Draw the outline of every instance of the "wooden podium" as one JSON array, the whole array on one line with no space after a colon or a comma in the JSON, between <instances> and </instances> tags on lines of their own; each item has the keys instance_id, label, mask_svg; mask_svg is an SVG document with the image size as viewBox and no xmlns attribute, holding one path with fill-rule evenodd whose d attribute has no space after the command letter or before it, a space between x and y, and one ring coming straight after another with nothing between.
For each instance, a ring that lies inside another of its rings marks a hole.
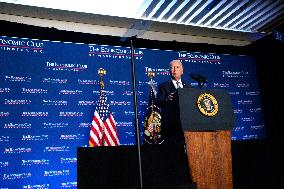
<instances>
[{"instance_id":1,"label":"wooden podium","mask_svg":"<svg viewBox=\"0 0 284 189\"><path fill-rule=\"evenodd\" d=\"M180 116L182 127L184 131L185 140L187 151L189 166L191 170L192 181L197 183L197 189L233 189L232 165L231 146L231 132L232 128L235 124L235 120L230 98L226 91L218 89L212 90L206 90L187 88L178 90L180 109ZM218 106L213 106L213 110L206 112L210 114L215 111L216 114L206 115L200 111L199 107L204 107L203 101L207 98L212 100L212 96L216 103L217 101ZM217 114L214 107L218 109Z\"/></svg>"},{"instance_id":2,"label":"wooden podium","mask_svg":"<svg viewBox=\"0 0 284 189\"><path fill-rule=\"evenodd\" d=\"M191 174L193 182L196 182L198 189L233 189L232 167L231 148L231 136L230 131L204 132L191 132L189 131L184 133L185 137L189 166L191 169Z\"/></svg>"}]
</instances>

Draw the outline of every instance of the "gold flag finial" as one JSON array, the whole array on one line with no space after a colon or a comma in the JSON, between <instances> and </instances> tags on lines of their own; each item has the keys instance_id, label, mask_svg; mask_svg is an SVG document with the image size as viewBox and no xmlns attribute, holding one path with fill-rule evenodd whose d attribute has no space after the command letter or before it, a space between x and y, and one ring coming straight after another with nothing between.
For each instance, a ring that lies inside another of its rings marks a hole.
<instances>
[{"instance_id":1,"label":"gold flag finial","mask_svg":"<svg viewBox=\"0 0 284 189\"><path fill-rule=\"evenodd\" d=\"M155 72L150 70L149 70L147 74L147 76L151 79L155 77Z\"/></svg>"},{"instance_id":2,"label":"gold flag finial","mask_svg":"<svg viewBox=\"0 0 284 189\"><path fill-rule=\"evenodd\" d=\"M100 86L103 87L104 87L104 83L103 78L106 74L106 70L102 68L99 68L98 71L98 75L100 75Z\"/></svg>"}]
</instances>

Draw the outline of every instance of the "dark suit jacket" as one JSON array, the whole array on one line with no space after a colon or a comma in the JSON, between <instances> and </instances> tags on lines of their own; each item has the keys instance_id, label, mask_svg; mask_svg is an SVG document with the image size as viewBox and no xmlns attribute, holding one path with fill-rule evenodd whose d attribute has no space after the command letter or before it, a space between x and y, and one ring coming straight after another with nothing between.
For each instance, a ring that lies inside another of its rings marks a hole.
<instances>
[{"instance_id":1,"label":"dark suit jacket","mask_svg":"<svg viewBox=\"0 0 284 189\"><path fill-rule=\"evenodd\" d=\"M158 85L157 103L158 105L161 109L162 122L161 131L165 141L165 143L184 143L184 138L179 115L180 115L179 110L179 106L178 95L177 90L171 80ZM170 101L166 101L167 97L172 93L175 93L174 98ZM183 82L183 88L190 87L190 86Z\"/></svg>"}]
</instances>

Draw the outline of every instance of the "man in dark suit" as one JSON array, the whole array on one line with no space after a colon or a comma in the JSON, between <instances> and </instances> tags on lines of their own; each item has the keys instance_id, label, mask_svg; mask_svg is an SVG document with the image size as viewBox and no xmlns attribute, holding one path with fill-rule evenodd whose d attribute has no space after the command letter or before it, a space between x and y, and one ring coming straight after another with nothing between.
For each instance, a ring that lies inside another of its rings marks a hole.
<instances>
[{"instance_id":1,"label":"man in dark suit","mask_svg":"<svg viewBox=\"0 0 284 189\"><path fill-rule=\"evenodd\" d=\"M178 88L183 88L190 87L190 85L186 85L182 80L183 71L183 67L182 63L178 60L172 60L169 65L169 69L171 77L171 80L165 82L158 85L157 103L161 110L161 118L162 116L161 125L161 130L164 140L163 144L178 146L181 145L185 147L184 134L181 125L180 118L179 105L179 101L177 92ZM193 183L190 174L190 168L188 168L187 178L190 180L184 185L177 186L176 188L185 189L197 189L196 183ZM185 151L180 152L184 153Z\"/></svg>"},{"instance_id":2,"label":"man in dark suit","mask_svg":"<svg viewBox=\"0 0 284 189\"><path fill-rule=\"evenodd\" d=\"M183 67L182 63L178 60L172 60L169 65L169 69L171 77L171 80L160 84L158 86L157 103L161 110L162 122L161 120L162 134L164 138L164 143L168 143L177 144L184 143L184 137L181 125L179 114L179 104L177 90L179 88L189 87L182 80L183 71Z\"/></svg>"}]
</instances>

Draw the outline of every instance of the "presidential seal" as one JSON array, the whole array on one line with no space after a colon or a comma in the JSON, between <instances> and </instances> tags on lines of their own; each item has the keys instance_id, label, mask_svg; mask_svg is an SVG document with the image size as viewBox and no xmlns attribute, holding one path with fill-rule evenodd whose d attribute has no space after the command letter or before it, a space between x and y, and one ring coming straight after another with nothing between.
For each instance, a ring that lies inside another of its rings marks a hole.
<instances>
[{"instance_id":1,"label":"presidential seal","mask_svg":"<svg viewBox=\"0 0 284 189\"><path fill-rule=\"evenodd\" d=\"M203 93L199 95L197 102L198 108L201 113L207 116L215 116L217 114L218 110L218 103L214 96L210 94L206 93Z\"/></svg>"}]
</instances>

